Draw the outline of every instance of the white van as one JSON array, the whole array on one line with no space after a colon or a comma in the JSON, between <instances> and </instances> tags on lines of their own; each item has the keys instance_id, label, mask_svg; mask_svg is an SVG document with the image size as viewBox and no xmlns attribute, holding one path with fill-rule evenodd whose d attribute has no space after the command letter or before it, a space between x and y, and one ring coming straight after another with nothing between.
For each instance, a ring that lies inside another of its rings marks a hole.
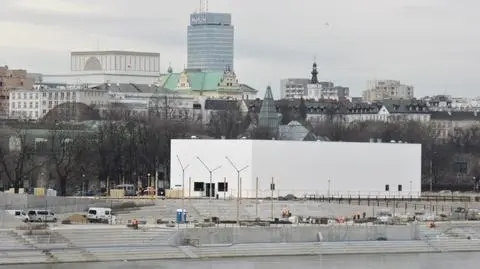
<instances>
[{"instance_id":1,"label":"white van","mask_svg":"<svg viewBox=\"0 0 480 269\"><path fill-rule=\"evenodd\" d=\"M7 210L8 213L16 218L21 220L25 222L29 222L29 215L28 217L24 210Z\"/></svg>"},{"instance_id":2,"label":"white van","mask_svg":"<svg viewBox=\"0 0 480 269\"><path fill-rule=\"evenodd\" d=\"M87 218L90 223L107 223L111 220L112 216L112 212L111 208L97 207L93 207L88 209Z\"/></svg>"},{"instance_id":3,"label":"white van","mask_svg":"<svg viewBox=\"0 0 480 269\"><path fill-rule=\"evenodd\" d=\"M57 218L55 214L49 210L29 210L27 215L28 215L30 223L31 222L57 222Z\"/></svg>"}]
</instances>

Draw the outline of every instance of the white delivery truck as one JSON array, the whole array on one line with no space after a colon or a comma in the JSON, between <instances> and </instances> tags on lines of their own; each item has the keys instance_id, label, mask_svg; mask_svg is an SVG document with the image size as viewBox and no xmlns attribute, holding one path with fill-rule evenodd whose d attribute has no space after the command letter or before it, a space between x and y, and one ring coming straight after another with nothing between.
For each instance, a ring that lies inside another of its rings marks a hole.
<instances>
[{"instance_id":1,"label":"white delivery truck","mask_svg":"<svg viewBox=\"0 0 480 269\"><path fill-rule=\"evenodd\" d=\"M114 216L112 216L112 210L111 208L99 207L92 207L88 209L87 218L90 223L112 223Z\"/></svg>"}]
</instances>

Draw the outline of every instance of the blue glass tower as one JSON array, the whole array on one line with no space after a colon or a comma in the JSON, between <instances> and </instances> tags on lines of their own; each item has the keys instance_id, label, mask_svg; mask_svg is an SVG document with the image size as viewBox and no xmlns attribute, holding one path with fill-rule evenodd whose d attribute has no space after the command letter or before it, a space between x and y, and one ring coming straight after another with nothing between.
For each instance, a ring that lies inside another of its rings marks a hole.
<instances>
[{"instance_id":1,"label":"blue glass tower","mask_svg":"<svg viewBox=\"0 0 480 269\"><path fill-rule=\"evenodd\" d=\"M190 15L190 25L188 26L187 47L187 64L189 69L202 69L202 71L223 71L227 65L234 69L234 27L231 23L231 14L225 13L215 13L204 12L200 13L194 13Z\"/></svg>"}]
</instances>

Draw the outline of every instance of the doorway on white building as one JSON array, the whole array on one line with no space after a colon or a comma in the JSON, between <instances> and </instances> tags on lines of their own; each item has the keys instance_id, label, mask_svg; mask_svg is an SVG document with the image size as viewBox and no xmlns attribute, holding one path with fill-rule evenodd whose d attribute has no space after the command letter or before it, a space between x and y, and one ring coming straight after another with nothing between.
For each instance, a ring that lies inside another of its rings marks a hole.
<instances>
[{"instance_id":1,"label":"doorway on white building","mask_svg":"<svg viewBox=\"0 0 480 269\"><path fill-rule=\"evenodd\" d=\"M211 194L211 197L215 197L215 183L205 183L205 191L206 191L205 195L206 197L210 197Z\"/></svg>"}]
</instances>

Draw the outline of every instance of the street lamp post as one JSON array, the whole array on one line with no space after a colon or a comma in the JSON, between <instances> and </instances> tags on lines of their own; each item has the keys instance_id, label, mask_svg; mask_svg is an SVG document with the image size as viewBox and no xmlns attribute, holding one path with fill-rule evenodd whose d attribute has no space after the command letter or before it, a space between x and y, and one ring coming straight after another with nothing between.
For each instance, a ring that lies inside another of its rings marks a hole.
<instances>
[{"instance_id":1,"label":"street lamp post","mask_svg":"<svg viewBox=\"0 0 480 269\"><path fill-rule=\"evenodd\" d=\"M212 176L213 172L221 168L221 165L220 165L213 169L211 169L197 156L196 158L198 159L209 173L209 219L211 222L211 206L213 193Z\"/></svg>"},{"instance_id":2,"label":"street lamp post","mask_svg":"<svg viewBox=\"0 0 480 269\"><path fill-rule=\"evenodd\" d=\"M240 202L241 195L240 184L241 184L240 173L244 170L250 166L248 165L240 169L238 169L236 165L226 156L225 157L237 173L237 203L236 216L236 220L238 225L240 224L239 221Z\"/></svg>"},{"instance_id":3,"label":"street lamp post","mask_svg":"<svg viewBox=\"0 0 480 269\"><path fill-rule=\"evenodd\" d=\"M82 197L85 196L85 174L82 174Z\"/></svg>"},{"instance_id":4,"label":"street lamp post","mask_svg":"<svg viewBox=\"0 0 480 269\"><path fill-rule=\"evenodd\" d=\"M473 183L473 192L475 193L477 190L477 177L475 176L472 177Z\"/></svg>"},{"instance_id":5,"label":"street lamp post","mask_svg":"<svg viewBox=\"0 0 480 269\"><path fill-rule=\"evenodd\" d=\"M330 197L331 191L331 181L329 178L328 183L328 188L327 197Z\"/></svg>"},{"instance_id":6,"label":"street lamp post","mask_svg":"<svg viewBox=\"0 0 480 269\"><path fill-rule=\"evenodd\" d=\"M184 210L185 206L184 204L185 192L185 171L189 166L189 164L188 164L184 166L183 165L178 155L176 155L178 161L182 170L182 209L181 207L182 213L182 218L181 223L184 223L185 218L184 214L185 214Z\"/></svg>"},{"instance_id":7,"label":"street lamp post","mask_svg":"<svg viewBox=\"0 0 480 269\"><path fill-rule=\"evenodd\" d=\"M410 199L412 195L412 180L409 181L410 187L409 185L410 189L410 194L409 192Z\"/></svg>"}]
</instances>

